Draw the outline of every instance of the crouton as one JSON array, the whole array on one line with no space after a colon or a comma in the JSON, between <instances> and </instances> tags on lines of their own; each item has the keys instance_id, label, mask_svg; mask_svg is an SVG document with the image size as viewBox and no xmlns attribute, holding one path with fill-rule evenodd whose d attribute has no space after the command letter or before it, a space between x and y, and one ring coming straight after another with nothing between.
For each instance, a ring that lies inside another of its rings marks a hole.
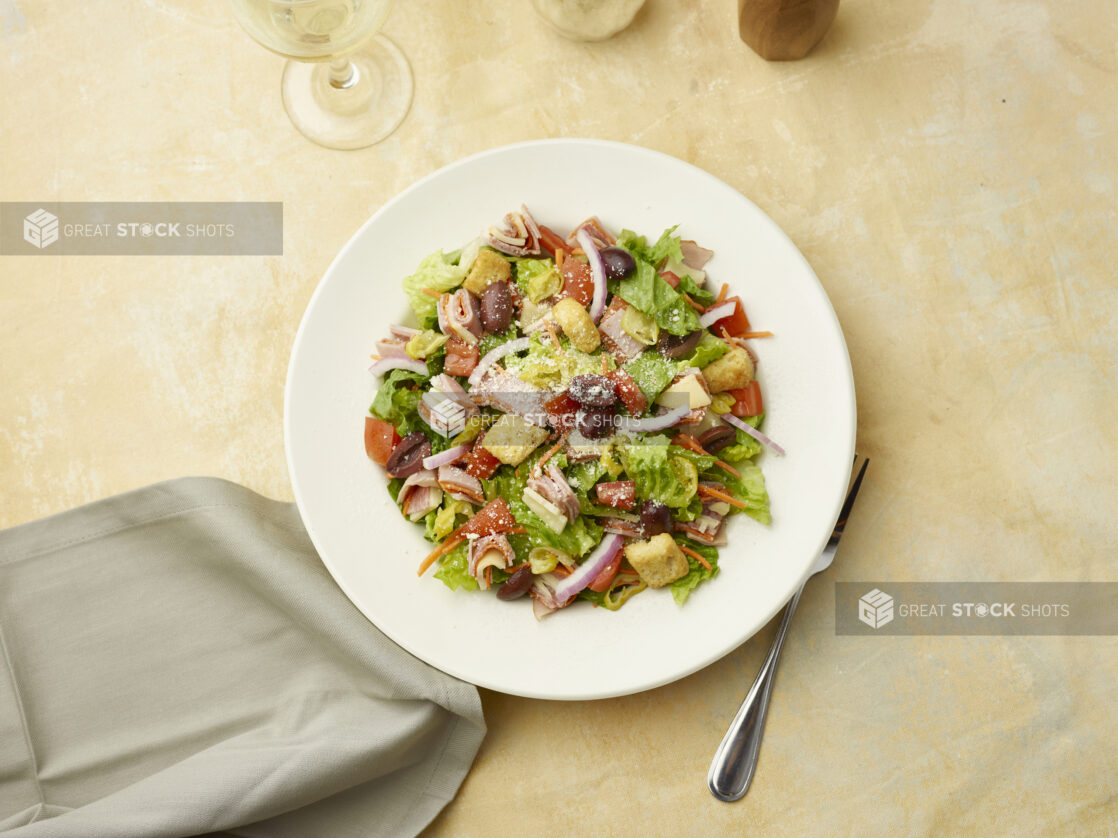
<instances>
[{"instance_id":1,"label":"crouton","mask_svg":"<svg viewBox=\"0 0 1118 838\"><path fill-rule=\"evenodd\" d=\"M552 314L574 346L581 351L587 353L592 353L598 348L601 342L600 334L585 308L572 298L568 297L559 301L552 309Z\"/></svg>"},{"instance_id":2,"label":"crouton","mask_svg":"<svg viewBox=\"0 0 1118 838\"><path fill-rule=\"evenodd\" d=\"M503 463L515 467L525 460L549 435L548 431L530 423L526 420L513 414L503 414L486 433L482 446Z\"/></svg>"},{"instance_id":3,"label":"crouton","mask_svg":"<svg viewBox=\"0 0 1118 838\"><path fill-rule=\"evenodd\" d=\"M488 285L497 281L508 281L511 276L510 263L494 250L483 248L479 252L477 257L467 277L463 283L463 287L475 295L480 297Z\"/></svg>"},{"instance_id":4,"label":"crouton","mask_svg":"<svg viewBox=\"0 0 1118 838\"><path fill-rule=\"evenodd\" d=\"M646 541L632 542L625 547L625 557L648 587L657 588L662 587L675 581L687 574L689 567L688 561L671 536L666 533L661 533Z\"/></svg>"},{"instance_id":5,"label":"crouton","mask_svg":"<svg viewBox=\"0 0 1118 838\"><path fill-rule=\"evenodd\" d=\"M749 385L754 376L754 366L751 358L744 348L732 347L727 353L703 368L702 373L712 394L743 388Z\"/></svg>"}]
</instances>

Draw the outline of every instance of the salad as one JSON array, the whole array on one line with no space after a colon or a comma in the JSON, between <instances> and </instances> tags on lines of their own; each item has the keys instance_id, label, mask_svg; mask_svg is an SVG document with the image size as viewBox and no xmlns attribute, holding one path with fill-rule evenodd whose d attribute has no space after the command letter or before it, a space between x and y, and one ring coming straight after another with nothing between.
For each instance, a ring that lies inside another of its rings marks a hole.
<instances>
[{"instance_id":1,"label":"salad","mask_svg":"<svg viewBox=\"0 0 1118 838\"><path fill-rule=\"evenodd\" d=\"M583 599L613 611L646 589L667 587L681 605L695 588L717 575L726 518L741 512L764 525L770 522L769 500L757 458L763 447L785 453L759 429L765 413L750 340L772 335L752 330L739 297L729 296L726 284L715 294L704 269L713 253L666 229L654 243L626 229L614 237L596 217L583 221L566 238L536 221L524 206L459 251L431 253L402 284L417 321L415 326L394 325L377 346L371 372L382 380L365 422L365 453L386 470L391 498L436 546L419 567L420 576L435 564L435 576L453 589L494 590L501 601L530 596L538 618Z\"/></svg>"}]
</instances>

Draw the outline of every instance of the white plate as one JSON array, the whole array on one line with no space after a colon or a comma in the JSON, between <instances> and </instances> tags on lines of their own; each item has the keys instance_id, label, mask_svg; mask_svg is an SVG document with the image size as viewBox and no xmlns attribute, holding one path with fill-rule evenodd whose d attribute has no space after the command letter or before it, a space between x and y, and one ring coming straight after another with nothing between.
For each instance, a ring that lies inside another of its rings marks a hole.
<instances>
[{"instance_id":1,"label":"white plate","mask_svg":"<svg viewBox=\"0 0 1118 838\"><path fill-rule=\"evenodd\" d=\"M294 344L285 392L285 438L291 479L302 518L327 568L357 607L393 641L437 668L477 685L513 694L552 699L593 699L633 693L671 682L712 663L754 635L790 597L825 544L845 493L854 451L855 403L850 363L838 321L823 289L806 261L776 224L746 198L708 173L662 153L622 144L588 140L552 140L501 147L461 160L421 180L388 203L360 228L330 266L308 306ZM754 341L767 414L764 430L789 452L783 459L765 452L760 458L771 498L773 524L768 528L740 515L731 519L719 577L697 589L681 608L667 590L643 592L615 613L581 602L538 623L526 598L507 604L485 593L452 592L430 574L417 579L416 567L431 548L418 527L404 520L386 492L384 471L363 454L363 422L378 383L367 372L370 351L391 322L413 322L400 283L432 249L457 249L523 202L541 222L563 232L594 213L613 231L629 228L655 239L667 225L716 252L707 269L714 287L725 280L742 297L754 328L773 331L777 337Z\"/></svg>"}]
</instances>

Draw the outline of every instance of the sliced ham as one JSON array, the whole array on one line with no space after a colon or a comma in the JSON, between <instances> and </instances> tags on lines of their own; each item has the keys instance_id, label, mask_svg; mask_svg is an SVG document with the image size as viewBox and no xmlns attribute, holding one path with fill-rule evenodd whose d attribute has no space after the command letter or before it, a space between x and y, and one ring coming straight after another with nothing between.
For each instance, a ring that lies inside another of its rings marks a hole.
<instances>
[{"instance_id":1,"label":"sliced ham","mask_svg":"<svg viewBox=\"0 0 1118 838\"><path fill-rule=\"evenodd\" d=\"M444 465L439 468L437 476L438 486L456 500L464 500L479 505L484 505L485 500L483 488L479 480L462 469L451 465Z\"/></svg>"},{"instance_id":2,"label":"sliced ham","mask_svg":"<svg viewBox=\"0 0 1118 838\"><path fill-rule=\"evenodd\" d=\"M454 292L441 294L437 304L437 312L440 329L444 334L456 336L468 344L478 344L482 331L479 300L463 287Z\"/></svg>"},{"instance_id":3,"label":"sliced ham","mask_svg":"<svg viewBox=\"0 0 1118 838\"><path fill-rule=\"evenodd\" d=\"M692 240L683 240L681 243L682 263L686 266L698 270L702 269L705 265L713 256L713 251L698 246L696 242Z\"/></svg>"},{"instance_id":4,"label":"sliced ham","mask_svg":"<svg viewBox=\"0 0 1118 838\"><path fill-rule=\"evenodd\" d=\"M645 345L624 331L621 324L624 314L622 307L606 312L599 323L598 328L607 350L611 352L619 364L623 363L637 356L645 349Z\"/></svg>"},{"instance_id":5,"label":"sliced ham","mask_svg":"<svg viewBox=\"0 0 1118 838\"><path fill-rule=\"evenodd\" d=\"M478 383L472 386L469 394L476 405L496 408L507 413L514 413L535 424L542 426L547 426L547 415L543 405L551 396L550 392L531 384L510 373L497 364L485 370Z\"/></svg>"},{"instance_id":6,"label":"sliced ham","mask_svg":"<svg viewBox=\"0 0 1118 838\"><path fill-rule=\"evenodd\" d=\"M579 502L577 497L567 482L561 470L555 464L550 463L542 474L530 477L527 483L527 487L535 491L562 511L569 521L573 522L578 516L580 511Z\"/></svg>"},{"instance_id":7,"label":"sliced ham","mask_svg":"<svg viewBox=\"0 0 1118 838\"><path fill-rule=\"evenodd\" d=\"M566 242L568 248L572 251L580 246L577 240L578 231L585 229L598 250L615 244L616 240L604 227L599 219L595 216L585 220L573 229Z\"/></svg>"},{"instance_id":8,"label":"sliced ham","mask_svg":"<svg viewBox=\"0 0 1118 838\"><path fill-rule=\"evenodd\" d=\"M389 339L376 341L376 348L378 353L383 357L406 357L406 341L399 338L393 338Z\"/></svg>"},{"instance_id":9,"label":"sliced ham","mask_svg":"<svg viewBox=\"0 0 1118 838\"><path fill-rule=\"evenodd\" d=\"M512 256L522 257L540 254L540 229L526 206L522 205L519 211L506 214L501 223L490 227L487 232L486 243L497 250Z\"/></svg>"},{"instance_id":10,"label":"sliced ham","mask_svg":"<svg viewBox=\"0 0 1118 838\"><path fill-rule=\"evenodd\" d=\"M424 469L409 476L405 481L397 497L397 502L401 507L404 515L413 521L417 521L441 504L442 498L442 491L438 485L436 473L429 469Z\"/></svg>"},{"instance_id":11,"label":"sliced ham","mask_svg":"<svg viewBox=\"0 0 1118 838\"><path fill-rule=\"evenodd\" d=\"M495 567L499 569L504 569L511 566L516 560L515 553L504 533L470 539L468 557L468 571L477 579L483 589L488 589L489 585L484 572L487 567Z\"/></svg>"},{"instance_id":12,"label":"sliced ham","mask_svg":"<svg viewBox=\"0 0 1118 838\"><path fill-rule=\"evenodd\" d=\"M726 540L724 529L724 518L729 509L729 504L714 498L703 498L702 514L693 521L676 523L675 529L684 533L695 540L701 543L714 546L724 544ZM725 488L722 484L706 481L702 481L703 485L725 492Z\"/></svg>"},{"instance_id":13,"label":"sliced ham","mask_svg":"<svg viewBox=\"0 0 1118 838\"><path fill-rule=\"evenodd\" d=\"M626 537L638 539L644 539L644 534L643 529L639 523L618 518L607 518L598 520L605 532L618 534Z\"/></svg>"}]
</instances>

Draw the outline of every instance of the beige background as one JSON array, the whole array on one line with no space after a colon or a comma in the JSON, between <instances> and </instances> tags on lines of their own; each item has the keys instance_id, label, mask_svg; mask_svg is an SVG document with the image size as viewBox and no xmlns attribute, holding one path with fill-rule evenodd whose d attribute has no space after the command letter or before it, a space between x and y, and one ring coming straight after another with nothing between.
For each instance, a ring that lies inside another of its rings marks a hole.
<instances>
[{"instance_id":1,"label":"beige background","mask_svg":"<svg viewBox=\"0 0 1118 838\"><path fill-rule=\"evenodd\" d=\"M0 200L283 200L286 250L282 257L0 257L0 525L9 526L161 479L194 473L229 477L271 497L291 498L282 446L282 395L288 351L303 308L331 257L371 211L417 178L464 155L505 142L553 136L593 136L634 142L679 156L719 176L754 200L787 231L816 269L841 319L851 352L860 407L858 449L874 461L836 567L809 588L789 638L757 780L743 803L719 804L704 789L709 758L758 665L772 630L684 682L636 696L594 703L557 704L483 693L490 733L461 794L429 830L431 835L594 834L1115 834L1118 829L1118 642L1113 638L835 638L830 583L836 580L1114 580L1118 530L1116 402L1118 31L1112 2L845 0L829 37L806 61L767 65L737 39L733 2L651 0L630 29L603 45L575 45L556 36L521 2L400 1L385 30L407 51L416 75L416 101L400 132L375 149L345 153L316 148L291 129L277 96L281 61L247 39L220 1L54 3L0 0Z\"/></svg>"}]
</instances>

